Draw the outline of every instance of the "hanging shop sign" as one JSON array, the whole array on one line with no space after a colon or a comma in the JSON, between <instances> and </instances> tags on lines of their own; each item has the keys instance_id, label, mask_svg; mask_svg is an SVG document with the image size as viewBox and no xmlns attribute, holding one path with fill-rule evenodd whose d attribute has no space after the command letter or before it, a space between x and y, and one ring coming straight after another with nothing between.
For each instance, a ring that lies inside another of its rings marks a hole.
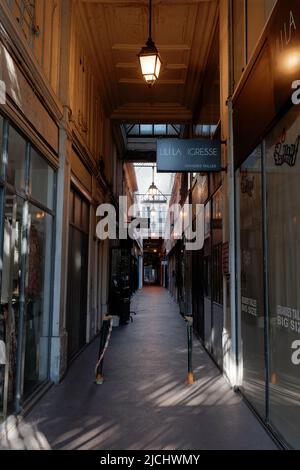
<instances>
[{"instance_id":1,"label":"hanging shop sign","mask_svg":"<svg viewBox=\"0 0 300 470\"><path fill-rule=\"evenodd\" d=\"M197 139L190 139L186 140L182 139L161 139L157 141L157 171L160 172L217 172L221 171L221 144L219 140Z\"/></svg>"}]
</instances>

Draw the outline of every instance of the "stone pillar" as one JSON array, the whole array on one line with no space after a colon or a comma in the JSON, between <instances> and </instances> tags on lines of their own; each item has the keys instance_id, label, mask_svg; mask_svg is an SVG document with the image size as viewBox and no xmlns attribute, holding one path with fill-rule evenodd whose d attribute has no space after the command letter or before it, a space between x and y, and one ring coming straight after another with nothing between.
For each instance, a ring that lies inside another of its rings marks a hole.
<instances>
[{"instance_id":1,"label":"stone pillar","mask_svg":"<svg viewBox=\"0 0 300 470\"><path fill-rule=\"evenodd\" d=\"M66 305L67 285L68 263L68 236L69 232L68 228L69 212L70 174L70 161L69 157L71 148L71 143L66 130L62 128L60 131L60 136L59 153L60 165L57 176L57 192L56 213L54 275L53 279L54 283L52 327L51 344L50 379L57 383L67 368L67 335L65 327L66 323Z\"/></svg>"}]
</instances>

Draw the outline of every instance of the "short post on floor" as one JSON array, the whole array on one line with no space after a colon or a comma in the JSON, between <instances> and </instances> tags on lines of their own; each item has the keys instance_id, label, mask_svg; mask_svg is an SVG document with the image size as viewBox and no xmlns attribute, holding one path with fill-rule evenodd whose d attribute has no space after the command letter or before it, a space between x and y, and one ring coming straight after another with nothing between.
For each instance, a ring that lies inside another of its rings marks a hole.
<instances>
[{"instance_id":1,"label":"short post on floor","mask_svg":"<svg viewBox=\"0 0 300 470\"><path fill-rule=\"evenodd\" d=\"M193 317L188 315L187 314L184 318L186 322L187 328L188 351L188 372L186 382L189 386L190 385L194 384L193 363L192 365L193 342Z\"/></svg>"},{"instance_id":2,"label":"short post on floor","mask_svg":"<svg viewBox=\"0 0 300 470\"><path fill-rule=\"evenodd\" d=\"M107 314L103 319L102 326L100 332L100 339L98 359L95 369L95 373L96 377L95 382L97 385L101 385L104 381L103 372L103 368L104 356L107 349L109 343L112 330L113 321L113 317Z\"/></svg>"}]
</instances>

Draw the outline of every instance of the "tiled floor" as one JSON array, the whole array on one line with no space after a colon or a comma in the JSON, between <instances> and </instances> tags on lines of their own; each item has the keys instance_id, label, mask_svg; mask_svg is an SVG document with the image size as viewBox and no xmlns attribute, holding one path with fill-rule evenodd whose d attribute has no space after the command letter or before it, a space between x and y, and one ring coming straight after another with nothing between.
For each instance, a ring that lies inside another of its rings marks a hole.
<instances>
[{"instance_id":1,"label":"tiled floor","mask_svg":"<svg viewBox=\"0 0 300 470\"><path fill-rule=\"evenodd\" d=\"M114 329L109 349L105 357L104 375L106 380L103 385L97 386L93 383L98 341L94 341L73 364L63 382L50 390L27 417L2 440L2 448L104 449L182 450L229 449L277 449L274 443L240 397L233 392L196 339L194 343L194 366L196 382L193 386L185 385L187 362L186 339L186 326L168 292L160 287L148 287L138 293L134 298L132 307L137 313L132 324Z\"/></svg>"}]
</instances>

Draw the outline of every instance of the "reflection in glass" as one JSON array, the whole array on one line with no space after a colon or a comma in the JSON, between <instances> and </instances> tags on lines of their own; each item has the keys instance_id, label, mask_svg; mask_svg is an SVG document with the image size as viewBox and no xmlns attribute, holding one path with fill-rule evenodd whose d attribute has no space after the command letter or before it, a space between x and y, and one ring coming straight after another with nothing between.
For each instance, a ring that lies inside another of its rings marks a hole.
<instances>
[{"instance_id":1,"label":"reflection in glass","mask_svg":"<svg viewBox=\"0 0 300 470\"><path fill-rule=\"evenodd\" d=\"M241 266L240 287L241 331L243 366L243 387L245 395L251 402L260 414L264 417L265 413L265 373L264 350L264 312L263 269L263 242L262 219L262 200L261 181L262 177L261 160L261 151L260 146L245 162L241 167L238 186L239 190L240 216L240 262Z\"/></svg>"},{"instance_id":2,"label":"reflection in glass","mask_svg":"<svg viewBox=\"0 0 300 470\"><path fill-rule=\"evenodd\" d=\"M267 177L268 246L269 254L268 258L270 330L270 420L287 442L294 447L300 449L300 288L300 201L299 197L300 175L300 120L298 107L293 107L283 122L276 127L267 139L267 161L266 165Z\"/></svg>"}]
</instances>

